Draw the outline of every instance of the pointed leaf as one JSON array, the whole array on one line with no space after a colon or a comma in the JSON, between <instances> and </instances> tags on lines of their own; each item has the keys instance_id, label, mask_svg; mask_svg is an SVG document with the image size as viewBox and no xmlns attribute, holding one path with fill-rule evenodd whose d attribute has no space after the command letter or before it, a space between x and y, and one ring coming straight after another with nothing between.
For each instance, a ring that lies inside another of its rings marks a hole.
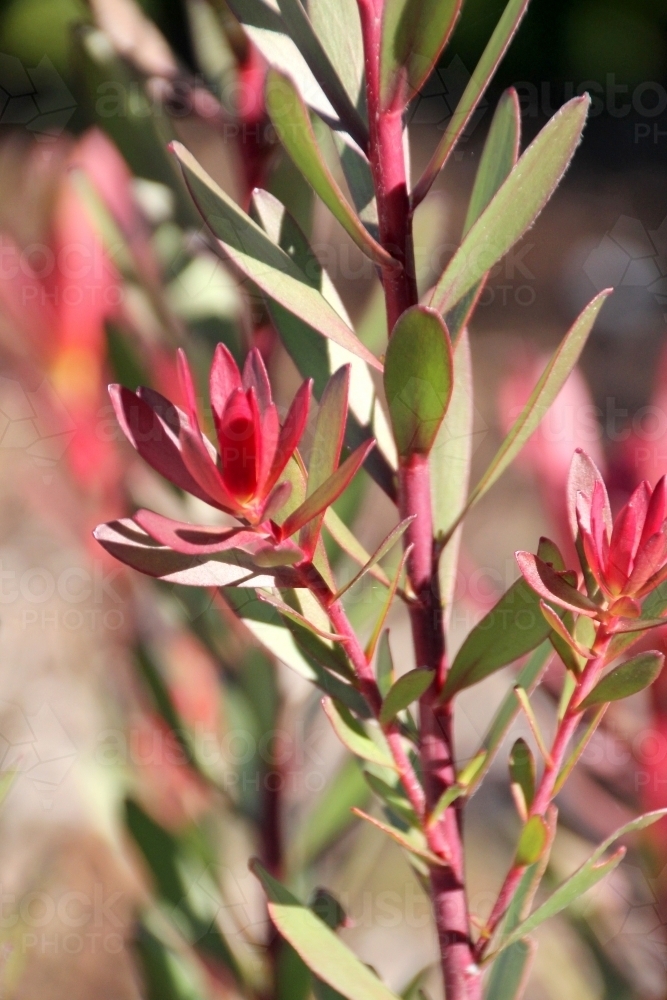
<instances>
[{"instance_id":1,"label":"pointed leaf","mask_svg":"<svg viewBox=\"0 0 667 1000\"><path fill-rule=\"evenodd\" d=\"M577 362L599 312L610 293L607 289L594 298L580 315L568 332L544 371L523 410L515 422L488 468L473 490L459 519L480 499L505 471L537 428L554 400L558 395Z\"/></svg>"},{"instance_id":2,"label":"pointed leaf","mask_svg":"<svg viewBox=\"0 0 667 1000\"><path fill-rule=\"evenodd\" d=\"M469 794L472 794L488 771L508 731L519 711L519 704L512 688L504 698L481 744L486 749L486 758L482 767L471 783ZM553 655L553 651L549 642L544 642L533 653L517 676L517 683L530 694L534 690Z\"/></svg>"},{"instance_id":3,"label":"pointed leaf","mask_svg":"<svg viewBox=\"0 0 667 1000\"><path fill-rule=\"evenodd\" d=\"M304 906L286 889L266 872L256 860L252 865L253 872L260 879L268 898L268 908L271 919L280 933L285 938L315 975L349 1000L397 1000L396 996L343 943L312 910Z\"/></svg>"},{"instance_id":4,"label":"pointed leaf","mask_svg":"<svg viewBox=\"0 0 667 1000\"><path fill-rule=\"evenodd\" d=\"M414 515L405 519L391 531L352 579L345 584L337 593L336 599L338 599L365 576L394 546L398 542L414 519Z\"/></svg>"},{"instance_id":5,"label":"pointed leaf","mask_svg":"<svg viewBox=\"0 0 667 1000\"><path fill-rule=\"evenodd\" d=\"M351 714L345 706L329 698L324 698L321 704L336 734L343 744L356 756L395 771L395 765L381 733L377 733L377 743L372 740L363 727Z\"/></svg>"},{"instance_id":6,"label":"pointed leaf","mask_svg":"<svg viewBox=\"0 0 667 1000\"><path fill-rule=\"evenodd\" d=\"M266 233L249 218L223 191L180 143L173 143L172 148L178 159L185 180L196 204L211 230L218 239L230 260L266 294L282 307L299 318L320 334L330 339L377 369L381 369L380 363L363 345L318 290L314 288L300 269L283 250L271 241Z\"/></svg>"},{"instance_id":7,"label":"pointed leaf","mask_svg":"<svg viewBox=\"0 0 667 1000\"><path fill-rule=\"evenodd\" d=\"M476 683L539 646L547 637L551 629L539 610L539 599L524 580L518 579L496 605L471 631L454 659L447 678L443 696L449 698L459 691Z\"/></svg>"},{"instance_id":8,"label":"pointed leaf","mask_svg":"<svg viewBox=\"0 0 667 1000\"><path fill-rule=\"evenodd\" d=\"M405 311L394 327L386 354L384 382L394 435L399 453L404 456L413 452L428 453L433 445L451 398L453 358L449 335L441 318L436 312L423 306L415 306Z\"/></svg>"},{"instance_id":9,"label":"pointed leaf","mask_svg":"<svg viewBox=\"0 0 667 1000\"><path fill-rule=\"evenodd\" d=\"M590 650L581 645L569 632L565 624L552 608L545 601L540 601L540 609L545 619L550 625L553 630L573 652L583 659L589 659L594 658L595 654Z\"/></svg>"},{"instance_id":10,"label":"pointed leaf","mask_svg":"<svg viewBox=\"0 0 667 1000\"><path fill-rule=\"evenodd\" d=\"M521 939L502 952L494 962L486 986L484 994L485 1000L519 1000L523 997L531 966L537 947L537 943L529 939Z\"/></svg>"},{"instance_id":11,"label":"pointed leaf","mask_svg":"<svg viewBox=\"0 0 667 1000\"><path fill-rule=\"evenodd\" d=\"M510 778L512 783L518 786L521 791L526 812L528 812L532 804L535 792L536 770L534 757L530 748L523 738L518 738L515 742L510 753L509 764Z\"/></svg>"},{"instance_id":12,"label":"pointed leaf","mask_svg":"<svg viewBox=\"0 0 667 1000\"><path fill-rule=\"evenodd\" d=\"M361 467L368 453L374 446L374 441L370 441L356 449L329 478L288 517L281 527L284 537L289 537L310 521L322 513L342 494Z\"/></svg>"},{"instance_id":13,"label":"pointed leaf","mask_svg":"<svg viewBox=\"0 0 667 1000\"><path fill-rule=\"evenodd\" d=\"M380 104L386 109L399 102L399 108L414 97L426 81L434 66L452 31L460 10L462 0L386 0L383 9L382 33L380 51Z\"/></svg>"},{"instance_id":14,"label":"pointed leaf","mask_svg":"<svg viewBox=\"0 0 667 1000\"><path fill-rule=\"evenodd\" d=\"M407 560L411 550L411 546L404 550L385 598L383 606L365 650L366 655L369 661L372 660L376 646L382 632L385 622L398 588L404 569Z\"/></svg>"},{"instance_id":15,"label":"pointed leaf","mask_svg":"<svg viewBox=\"0 0 667 1000\"><path fill-rule=\"evenodd\" d=\"M554 786L554 797L558 794L567 780L586 748L590 740L596 731L606 712L608 707L608 703L604 703L592 717L582 736L560 771Z\"/></svg>"},{"instance_id":16,"label":"pointed leaf","mask_svg":"<svg viewBox=\"0 0 667 1000\"><path fill-rule=\"evenodd\" d=\"M534 222L550 198L565 172L580 140L591 100L587 95L572 99L557 112L523 154L509 175L463 240L458 250L436 285L429 304L438 311L446 312L454 307L466 293L470 291L490 268L502 258Z\"/></svg>"},{"instance_id":17,"label":"pointed leaf","mask_svg":"<svg viewBox=\"0 0 667 1000\"><path fill-rule=\"evenodd\" d=\"M363 568L372 558L343 521L336 513L333 508L329 508L325 515L324 524L332 538L343 551ZM369 570L370 575L384 586L389 587L390 581L385 572L380 566L374 564Z\"/></svg>"},{"instance_id":18,"label":"pointed leaf","mask_svg":"<svg viewBox=\"0 0 667 1000\"><path fill-rule=\"evenodd\" d=\"M379 689L384 699L390 689L394 681L394 666L389 641L389 631L388 629L383 632L379 642L377 655L376 668L377 681Z\"/></svg>"},{"instance_id":19,"label":"pointed leaf","mask_svg":"<svg viewBox=\"0 0 667 1000\"><path fill-rule=\"evenodd\" d=\"M537 744L540 751L547 765L551 765L551 757L530 701L528 693L519 685L515 685L514 690L514 694L519 704L525 715Z\"/></svg>"},{"instance_id":20,"label":"pointed leaf","mask_svg":"<svg viewBox=\"0 0 667 1000\"><path fill-rule=\"evenodd\" d=\"M317 142L308 111L296 87L289 76L271 67L267 76L266 99L268 113L284 148L302 174L334 216L364 253L379 265L399 267L398 262L372 238L348 202L325 161Z\"/></svg>"},{"instance_id":21,"label":"pointed leaf","mask_svg":"<svg viewBox=\"0 0 667 1000\"><path fill-rule=\"evenodd\" d=\"M628 697L644 689L654 682L660 673L664 663L664 654L657 651L653 650L640 654L611 670L594 688L578 707L583 709Z\"/></svg>"},{"instance_id":22,"label":"pointed leaf","mask_svg":"<svg viewBox=\"0 0 667 1000\"><path fill-rule=\"evenodd\" d=\"M444 861L428 849L425 839L421 831L414 829L403 832L380 821L359 809L354 808L353 813L381 831L410 853L415 855L432 866L440 867L444 865Z\"/></svg>"},{"instance_id":23,"label":"pointed leaf","mask_svg":"<svg viewBox=\"0 0 667 1000\"><path fill-rule=\"evenodd\" d=\"M385 725L392 721L397 715L421 696L431 684L434 676L434 670L414 669L400 676L389 690L383 702L379 717L380 724Z\"/></svg>"},{"instance_id":24,"label":"pointed leaf","mask_svg":"<svg viewBox=\"0 0 667 1000\"><path fill-rule=\"evenodd\" d=\"M494 196L517 162L520 142L521 118L518 95L512 87L503 93L497 106L485 143L475 180L462 233L463 238ZM444 317L453 342L456 343L460 332L469 319L486 279L486 274Z\"/></svg>"},{"instance_id":25,"label":"pointed leaf","mask_svg":"<svg viewBox=\"0 0 667 1000\"><path fill-rule=\"evenodd\" d=\"M329 478L337 469L344 438L348 407L348 399L350 376L350 365L345 365L331 376L322 395L313 437L306 489L306 499L310 498ZM324 514L308 523L301 531L299 542L305 551L312 551L319 534Z\"/></svg>"},{"instance_id":26,"label":"pointed leaf","mask_svg":"<svg viewBox=\"0 0 667 1000\"><path fill-rule=\"evenodd\" d=\"M365 771L364 776L371 789L386 805L397 816L413 827L419 827L419 822L415 813L400 784L392 786L371 772Z\"/></svg>"},{"instance_id":27,"label":"pointed leaf","mask_svg":"<svg viewBox=\"0 0 667 1000\"><path fill-rule=\"evenodd\" d=\"M473 73L438 145L424 173L415 187L411 199L414 206L418 205L428 192L437 175L444 165L473 114L500 62L528 6L528 0L509 0L507 5Z\"/></svg>"},{"instance_id":28,"label":"pointed leaf","mask_svg":"<svg viewBox=\"0 0 667 1000\"><path fill-rule=\"evenodd\" d=\"M571 876L562 883L551 896L526 919L522 921L504 941L502 949L531 933L542 923L567 907L601 880L621 862L625 853L625 848L621 848L605 861L599 861L609 848L619 839L629 833L644 829L667 815L667 808L646 814L620 828L600 845L586 862Z\"/></svg>"},{"instance_id":29,"label":"pointed leaf","mask_svg":"<svg viewBox=\"0 0 667 1000\"><path fill-rule=\"evenodd\" d=\"M473 448L473 423L474 411L471 356L467 329L462 329L456 341L453 352L453 388L450 403L429 455L429 463L434 534L436 538L446 536L464 505L469 489L470 466ZM462 529L458 528L449 540L440 555L438 569L441 601L447 621L451 615L451 607L455 588Z\"/></svg>"},{"instance_id":30,"label":"pointed leaf","mask_svg":"<svg viewBox=\"0 0 667 1000\"><path fill-rule=\"evenodd\" d=\"M329 57L326 48L316 33L309 16L300 0L279 0L278 5L284 22L292 38L339 117L342 123L361 148L366 149L368 142L368 130L355 105L358 98L361 75L357 83L357 93L351 95L345 87ZM348 22L348 32L353 29ZM356 11L352 10L352 16L356 16ZM363 62L359 69L363 73Z\"/></svg>"}]
</instances>

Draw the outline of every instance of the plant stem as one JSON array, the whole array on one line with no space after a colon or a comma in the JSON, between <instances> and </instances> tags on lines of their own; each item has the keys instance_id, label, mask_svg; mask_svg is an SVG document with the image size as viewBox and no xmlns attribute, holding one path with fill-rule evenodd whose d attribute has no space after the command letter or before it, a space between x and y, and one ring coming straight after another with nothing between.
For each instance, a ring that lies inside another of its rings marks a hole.
<instances>
[{"instance_id":1,"label":"plant stem","mask_svg":"<svg viewBox=\"0 0 667 1000\"><path fill-rule=\"evenodd\" d=\"M451 705L437 703L446 673L445 639L434 555L430 479L427 456L416 454L409 456L399 470L399 504L401 518L417 515L404 536L405 546L412 546L407 569L417 600L410 612L416 664L435 671L434 685L420 701L421 760L424 777L427 812L434 807L443 791L456 781L452 748ZM381 107L379 61L383 0L358 0L364 43L370 141L369 152L378 209L380 242L403 265L401 270L384 269L382 274L389 334L403 311L418 303L412 236L412 217L409 202L403 141L402 106ZM460 802L448 809L427 835L437 854L450 860L450 866L431 869L431 890L447 1000L476 1000L481 994L481 977L474 961L464 881Z\"/></svg>"}]
</instances>

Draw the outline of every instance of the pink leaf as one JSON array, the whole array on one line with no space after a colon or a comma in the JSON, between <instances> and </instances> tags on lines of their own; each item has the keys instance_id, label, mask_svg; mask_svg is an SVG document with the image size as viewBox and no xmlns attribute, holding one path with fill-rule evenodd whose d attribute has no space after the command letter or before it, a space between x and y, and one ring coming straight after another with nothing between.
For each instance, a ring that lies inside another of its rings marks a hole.
<instances>
[{"instance_id":1,"label":"pink leaf","mask_svg":"<svg viewBox=\"0 0 667 1000\"><path fill-rule=\"evenodd\" d=\"M566 609L592 617L597 617L600 610L592 601L569 584L552 568L536 556L528 552L521 551L514 553L522 575L532 589L547 601L555 602Z\"/></svg>"}]
</instances>

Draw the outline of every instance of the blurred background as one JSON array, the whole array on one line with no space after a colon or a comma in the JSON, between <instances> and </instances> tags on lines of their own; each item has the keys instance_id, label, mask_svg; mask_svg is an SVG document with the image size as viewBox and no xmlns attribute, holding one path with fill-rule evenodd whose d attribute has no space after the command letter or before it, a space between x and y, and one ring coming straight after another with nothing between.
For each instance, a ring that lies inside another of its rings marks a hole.
<instances>
[{"instance_id":1,"label":"blurred background","mask_svg":"<svg viewBox=\"0 0 667 1000\"><path fill-rule=\"evenodd\" d=\"M404 997L440 998L428 901L401 851L352 819L350 807L368 802L368 786L322 721L313 665L272 622L239 622L229 609L233 596L155 584L116 565L90 538L93 526L144 505L186 520L205 520L212 512L168 487L122 441L107 398L106 383L148 384L178 402L175 350L184 345L203 387L214 345L223 340L240 362L252 345L265 356L280 407L289 404L301 376L278 340L259 296L236 281L216 257L165 148L177 136L244 208L256 184L281 198L308 232L364 342L380 353L386 337L378 285L370 264L314 201L267 131L262 96L261 33L245 35L224 0L12 0L0 3L0 768L5 775L0 820L0 979L3 997L189 1000L270 996L273 977L281 1000L308 999L312 985L295 955L272 938L247 860L257 854L305 899L326 885L349 914L344 936ZM564 101L587 89L593 98L591 117L572 168L539 222L491 275L471 328L476 398L473 477L483 470L570 322L597 290L615 285L582 359L548 418L509 473L475 509L466 526L452 622L455 647L516 576L513 550L534 547L541 533L564 539L564 484L572 449L580 444L605 468L616 507L643 477L655 482L667 465L667 0L534 0L507 59L415 226L422 287L433 281L455 248L491 111L505 86L518 88L527 142ZM544 927L527 995L532 1000L662 1000L667 997L667 827L660 827L632 848L625 863L576 907ZM610 713L559 801L562 821L547 879L553 885L588 855L591 846L641 809L667 805L667 680ZM434 75L410 108L413 175L426 163L503 8L499 0L466 0L462 20ZM473 909L484 917L504 874L518 832L503 753L471 806L467 836ZM462 761L473 755L514 674L508 669L460 699L456 745ZM392 526L393 506L364 473L335 508L369 548ZM370 583L350 593L349 611L362 634L370 629L382 598ZM554 667L535 700L548 729L561 678ZM407 623L398 612L390 624L398 661L411 667ZM332 541L329 553L343 577L350 569Z\"/></svg>"}]
</instances>

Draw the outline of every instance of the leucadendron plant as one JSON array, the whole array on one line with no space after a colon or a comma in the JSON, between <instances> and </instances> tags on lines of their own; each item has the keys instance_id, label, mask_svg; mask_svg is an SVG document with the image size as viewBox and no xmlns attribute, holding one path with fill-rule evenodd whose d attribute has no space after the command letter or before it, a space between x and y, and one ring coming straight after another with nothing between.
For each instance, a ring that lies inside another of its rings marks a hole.
<instances>
[{"instance_id":1,"label":"leucadendron plant","mask_svg":"<svg viewBox=\"0 0 667 1000\"><path fill-rule=\"evenodd\" d=\"M148 463L175 486L227 516L222 527L182 523L148 510L97 528L98 541L120 561L156 579L216 589L247 623L272 621L290 633L324 693L323 709L340 741L359 759L386 820L356 811L404 849L419 878L430 888L446 1000L516 1000L521 996L534 947L530 934L619 865L624 849L609 850L619 837L652 823L663 813L649 814L622 828L534 910L533 900L545 871L556 826L555 798L612 701L637 693L656 679L663 657L651 651L628 658L630 647L663 619L667 601L659 588L667 576L665 485L641 485L613 524L605 486L590 458L575 454L569 485L570 523L579 565L569 567L553 542L541 538L536 553L516 553L521 577L469 635L450 662L448 627L462 521L520 452L575 366L608 292L595 297L567 332L492 462L472 490L468 484L473 410L467 326L489 271L533 224L563 176L582 135L590 99L585 95L566 103L521 154L519 105L511 89L498 101L478 169L458 249L432 288L419 296L413 249L413 217L467 126L526 9L527 0L510 0L423 175L411 187L406 158L405 121L408 105L426 81L456 25L462 0L362 0L341 18L338 0L330 0L330 44L324 45L300 0L279 0L278 7L236 0L229 4L242 24L257 25L258 6L265 11L266 29L295 45L293 76L270 64L266 80L265 106L282 147L319 198L376 267L384 295L389 340L381 359L356 336L330 280L294 219L275 197L257 188L246 214L178 142L171 149L216 250L263 297L268 316L304 379L281 426L261 355L251 350L242 372L221 344L210 371L211 441L205 432L186 355L179 357L184 410L150 389L111 388L115 411L127 438ZM527 716L541 759L538 764L525 740L515 742L509 757L510 784L522 826L511 868L488 916L469 912L462 837L464 812L519 711ZM335 934L340 921L324 919L257 862L253 869L265 889L272 924L310 970L316 996L352 1000L396 1000L394 993ZM461 767L452 738L457 694L517 660L522 667L477 754ZM367 553L331 508L363 466L396 506L396 525L375 552ZM552 743L548 746L531 707L531 695L554 654L567 668ZM346 594L368 573L386 590L386 600L369 638L362 644L346 612ZM397 676L385 621L394 602L403 602L411 620L415 668ZM353 579L337 580L327 558L323 530L360 566ZM299 449L314 393L318 406L306 462ZM404 550L391 577L380 562L399 543ZM356 60L345 36L359 27L364 57ZM344 175L351 199L339 186Z\"/></svg>"}]
</instances>

